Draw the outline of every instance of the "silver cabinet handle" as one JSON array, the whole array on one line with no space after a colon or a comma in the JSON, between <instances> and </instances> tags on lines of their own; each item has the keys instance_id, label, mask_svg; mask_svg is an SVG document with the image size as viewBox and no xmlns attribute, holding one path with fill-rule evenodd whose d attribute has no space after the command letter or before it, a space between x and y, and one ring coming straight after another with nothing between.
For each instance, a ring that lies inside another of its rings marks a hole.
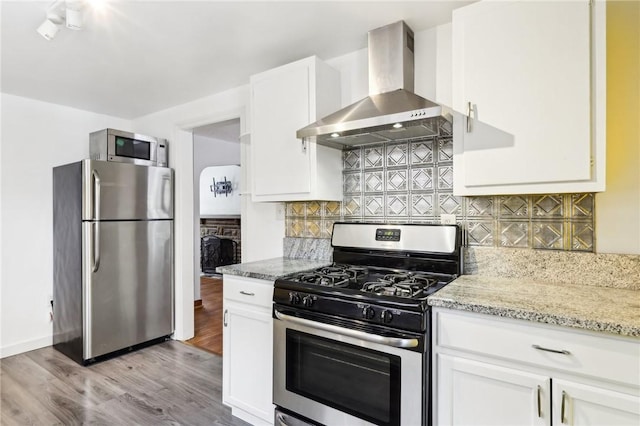
<instances>
[{"instance_id":1,"label":"silver cabinet handle","mask_svg":"<svg viewBox=\"0 0 640 426\"><path fill-rule=\"evenodd\" d=\"M540 418L542 417L541 410L541 387L539 384L537 387L537 410L538 418Z\"/></svg>"},{"instance_id":2,"label":"silver cabinet handle","mask_svg":"<svg viewBox=\"0 0 640 426\"><path fill-rule=\"evenodd\" d=\"M93 273L97 272L100 266L100 223L96 222L92 222L92 232L93 236L92 241L92 264L93 262L92 269Z\"/></svg>"},{"instance_id":3,"label":"silver cabinet handle","mask_svg":"<svg viewBox=\"0 0 640 426\"><path fill-rule=\"evenodd\" d=\"M250 292L240 291L240 294L248 296L255 296L255 293Z\"/></svg>"},{"instance_id":4,"label":"silver cabinet handle","mask_svg":"<svg viewBox=\"0 0 640 426\"><path fill-rule=\"evenodd\" d=\"M228 310L225 310L223 316L223 323L224 327L227 327L228 325L227 316L228 318Z\"/></svg>"},{"instance_id":5,"label":"silver cabinet handle","mask_svg":"<svg viewBox=\"0 0 640 426\"><path fill-rule=\"evenodd\" d=\"M555 353L559 354L570 355L571 353L570 351L564 350L559 350L542 347L538 345L534 344L531 346L535 349L543 351Z\"/></svg>"},{"instance_id":6,"label":"silver cabinet handle","mask_svg":"<svg viewBox=\"0 0 640 426\"><path fill-rule=\"evenodd\" d=\"M567 395L565 391L562 391L561 410L561 424L565 424L565 410L566 400Z\"/></svg>"},{"instance_id":7,"label":"silver cabinet handle","mask_svg":"<svg viewBox=\"0 0 640 426\"><path fill-rule=\"evenodd\" d=\"M320 330L327 331L376 343L382 344L387 346L403 348L410 348L417 347L419 343L417 339L412 339L394 338L367 333L352 329L348 329L329 324L321 323L284 314L276 310L275 315L277 319L313 328Z\"/></svg>"},{"instance_id":8,"label":"silver cabinet handle","mask_svg":"<svg viewBox=\"0 0 640 426\"><path fill-rule=\"evenodd\" d=\"M467 125L466 128L467 133L470 133L472 130L472 116L471 118L473 108L472 107L472 103L468 101Z\"/></svg>"}]
</instances>

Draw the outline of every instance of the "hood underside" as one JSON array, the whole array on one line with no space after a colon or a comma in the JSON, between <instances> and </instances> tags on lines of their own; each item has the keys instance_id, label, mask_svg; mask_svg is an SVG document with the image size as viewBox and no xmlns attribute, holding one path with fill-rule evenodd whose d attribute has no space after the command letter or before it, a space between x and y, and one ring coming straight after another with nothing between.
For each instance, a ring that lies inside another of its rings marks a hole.
<instances>
[{"instance_id":1,"label":"hood underside","mask_svg":"<svg viewBox=\"0 0 640 426\"><path fill-rule=\"evenodd\" d=\"M298 138L316 137L316 142L325 145L337 148L373 143L380 143L390 141L434 136L438 135L438 122L442 112L441 106L404 89L398 89L393 91L369 96L295 132Z\"/></svg>"}]
</instances>

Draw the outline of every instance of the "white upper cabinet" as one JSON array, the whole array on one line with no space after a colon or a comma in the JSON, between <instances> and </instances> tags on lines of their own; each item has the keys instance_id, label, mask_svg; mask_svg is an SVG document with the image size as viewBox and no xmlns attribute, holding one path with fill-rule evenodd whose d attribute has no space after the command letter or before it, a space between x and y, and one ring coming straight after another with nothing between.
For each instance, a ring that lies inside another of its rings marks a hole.
<instances>
[{"instance_id":1,"label":"white upper cabinet","mask_svg":"<svg viewBox=\"0 0 640 426\"><path fill-rule=\"evenodd\" d=\"M251 133L252 201L342 200L342 159L340 150L319 146L314 142L304 143L295 137L297 130L339 109L340 105L340 74L314 56L252 76L250 80L251 100Z\"/></svg>"},{"instance_id":2,"label":"white upper cabinet","mask_svg":"<svg viewBox=\"0 0 640 426\"><path fill-rule=\"evenodd\" d=\"M605 83L604 2L591 3L587 0L563 1L482 1L454 11L452 27L452 98L454 113L454 193L458 195L588 192L604 191L605 125L604 103Z\"/></svg>"}]
</instances>

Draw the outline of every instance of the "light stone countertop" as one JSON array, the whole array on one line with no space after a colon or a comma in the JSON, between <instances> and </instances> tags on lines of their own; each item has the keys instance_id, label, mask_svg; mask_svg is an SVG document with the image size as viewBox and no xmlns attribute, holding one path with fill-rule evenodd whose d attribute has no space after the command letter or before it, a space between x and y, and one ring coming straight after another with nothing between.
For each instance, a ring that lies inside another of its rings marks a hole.
<instances>
[{"instance_id":1,"label":"light stone countertop","mask_svg":"<svg viewBox=\"0 0 640 426\"><path fill-rule=\"evenodd\" d=\"M247 277L274 281L276 279L280 277L295 273L314 269L331 264L331 261L325 261L302 259L294 259L281 257L266 260L229 265L220 266L215 269L217 273Z\"/></svg>"},{"instance_id":2,"label":"light stone countertop","mask_svg":"<svg viewBox=\"0 0 640 426\"><path fill-rule=\"evenodd\" d=\"M476 275L462 275L439 291L427 298L429 305L511 318L611 333L619 335L640 337L640 291L568 284L551 284L538 280L523 278L504 278Z\"/></svg>"}]
</instances>

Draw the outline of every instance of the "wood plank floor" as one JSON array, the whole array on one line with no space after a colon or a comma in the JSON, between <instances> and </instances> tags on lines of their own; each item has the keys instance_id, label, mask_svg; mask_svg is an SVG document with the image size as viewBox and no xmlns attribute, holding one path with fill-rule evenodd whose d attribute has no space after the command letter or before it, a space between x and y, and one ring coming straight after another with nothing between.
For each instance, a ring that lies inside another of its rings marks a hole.
<instances>
[{"instance_id":1,"label":"wood plank floor","mask_svg":"<svg viewBox=\"0 0 640 426\"><path fill-rule=\"evenodd\" d=\"M215 354L222 355L222 347L223 287L221 278L201 276L201 293L202 307L195 310L194 317L194 337L186 342L188 343L211 352Z\"/></svg>"},{"instance_id":2,"label":"wood plank floor","mask_svg":"<svg viewBox=\"0 0 640 426\"><path fill-rule=\"evenodd\" d=\"M168 341L86 367L82 367L51 347L41 349L5 358L0 361L0 422L3 426L22 425L79 425L88 424L111 425L210 425L243 426L248 424L231 415L229 408L222 405L222 358L194 347L175 341Z\"/></svg>"}]
</instances>

